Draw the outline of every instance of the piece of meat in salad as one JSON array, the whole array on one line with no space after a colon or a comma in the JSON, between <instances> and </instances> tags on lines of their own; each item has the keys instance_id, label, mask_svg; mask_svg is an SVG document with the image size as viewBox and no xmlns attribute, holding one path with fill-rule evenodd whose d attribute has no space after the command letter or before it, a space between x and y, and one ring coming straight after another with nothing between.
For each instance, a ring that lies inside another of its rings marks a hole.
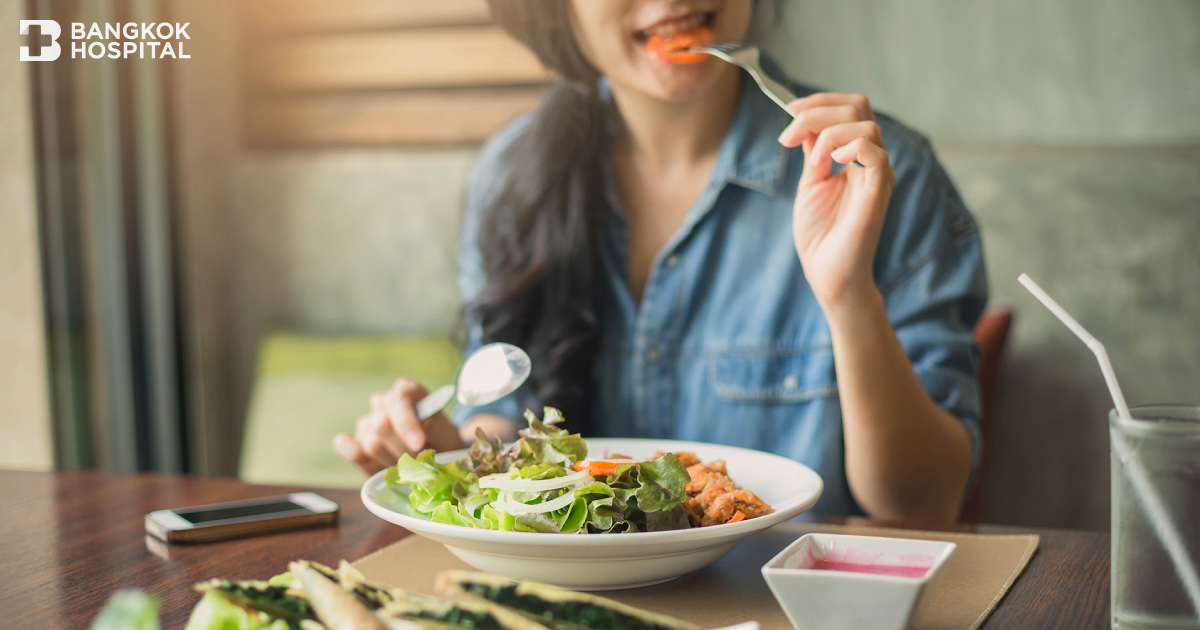
<instances>
[{"instance_id":1,"label":"piece of meat in salad","mask_svg":"<svg viewBox=\"0 0 1200 630\"><path fill-rule=\"evenodd\" d=\"M736 522L773 513L774 509L750 491L742 489L729 477L725 461L719 459L705 464L692 452L677 452L673 453L686 468L692 480L684 486L688 498L684 502L692 526L697 527Z\"/></svg>"}]
</instances>

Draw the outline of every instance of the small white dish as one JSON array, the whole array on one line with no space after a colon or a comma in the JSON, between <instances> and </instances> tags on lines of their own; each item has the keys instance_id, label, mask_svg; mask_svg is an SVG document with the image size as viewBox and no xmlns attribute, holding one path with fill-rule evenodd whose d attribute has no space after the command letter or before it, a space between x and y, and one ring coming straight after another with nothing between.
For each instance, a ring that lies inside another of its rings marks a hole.
<instances>
[{"instance_id":1,"label":"small white dish","mask_svg":"<svg viewBox=\"0 0 1200 630\"><path fill-rule=\"evenodd\" d=\"M831 534L807 534L788 546L761 569L769 587L796 630L899 630L912 627L919 621L956 545L948 542Z\"/></svg>"},{"instance_id":2,"label":"small white dish","mask_svg":"<svg viewBox=\"0 0 1200 630\"><path fill-rule=\"evenodd\" d=\"M467 564L484 571L581 590L602 590L634 587L666 581L708 565L724 555L747 536L794 517L811 508L822 494L823 484L817 472L788 458L749 449L704 443L663 440L588 438L589 455L602 457L614 452L636 457L649 457L658 451L695 453L702 461L725 460L730 477L743 488L750 490L775 509L774 513L736 523L672 531L612 534L558 534L485 530L433 522L411 511L406 486L397 491L384 484L382 470L363 485L361 496L366 507L377 516L444 545ZM437 462L450 462L463 456L466 451L451 451L434 456Z\"/></svg>"}]
</instances>

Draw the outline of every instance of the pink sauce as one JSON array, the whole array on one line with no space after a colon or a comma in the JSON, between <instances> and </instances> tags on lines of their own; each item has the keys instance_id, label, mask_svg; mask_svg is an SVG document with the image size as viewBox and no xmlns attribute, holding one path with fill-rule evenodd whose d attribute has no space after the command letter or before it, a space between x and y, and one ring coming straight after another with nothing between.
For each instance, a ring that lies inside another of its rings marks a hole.
<instances>
[{"instance_id":1,"label":"pink sauce","mask_svg":"<svg viewBox=\"0 0 1200 630\"><path fill-rule=\"evenodd\" d=\"M936 558L930 555L917 553L901 554L887 554L840 546L835 543L821 549L819 555L810 547L805 547L802 552L784 561L784 568L832 571L922 579L931 569Z\"/></svg>"},{"instance_id":2,"label":"pink sauce","mask_svg":"<svg viewBox=\"0 0 1200 630\"><path fill-rule=\"evenodd\" d=\"M812 564L801 568L813 570L823 570L836 571L916 578L921 578L928 572L931 567L915 566L884 565L879 564L835 561L814 558Z\"/></svg>"}]
</instances>

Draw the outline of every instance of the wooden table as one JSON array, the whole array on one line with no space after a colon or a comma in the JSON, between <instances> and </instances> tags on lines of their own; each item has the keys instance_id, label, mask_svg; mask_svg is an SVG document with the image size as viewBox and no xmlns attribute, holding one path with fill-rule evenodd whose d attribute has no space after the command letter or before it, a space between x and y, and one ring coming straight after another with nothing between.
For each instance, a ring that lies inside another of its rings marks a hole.
<instances>
[{"instance_id":1,"label":"wooden table","mask_svg":"<svg viewBox=\"0 0 1200 630\"><path fill-rule=\"evenodd\" d=\"M354 490L318 490L342 506L339 526L199 545L148 545L143 530L143 515L155 509L257 497L308 489L248 485L237 480L148 474L128 475L97 471L64 471L49 473L0 471L0 501L5 519L0 528L0 626L15 628L86 628L116 589L135 588L159 594L163 629L181 629L199 596L191 586L208 578L262 579L285 570L289 561L302 558L333 565L341 559L354 560L402 538L407 532L368 513ZM1042 538L1036 555L984 628L1109 628L1109 537L1107 533L965 524L955 530L983 533L1038 533Z\"/></svg>"}]
</instances>

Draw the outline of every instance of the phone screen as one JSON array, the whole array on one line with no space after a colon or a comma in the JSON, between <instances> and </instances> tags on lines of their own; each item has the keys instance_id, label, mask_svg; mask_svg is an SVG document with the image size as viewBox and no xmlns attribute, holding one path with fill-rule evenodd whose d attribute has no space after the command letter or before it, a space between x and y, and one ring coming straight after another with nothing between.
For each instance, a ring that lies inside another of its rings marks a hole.
<instances>
[{"instance_id":1,"label":"phone screen","mask_svg":"<svg viewBox=\"0 0 1200 630\"><path fill-rule=\"evenodd\" d=\"M283 500L264 503L236 506L214 509L182 510L175 511L179 516L192 523L197 525L210 523L215 521L256 516L261 516L292 511L304 511L308 509L288 500Z\"/></svg>"}]
</instances>

